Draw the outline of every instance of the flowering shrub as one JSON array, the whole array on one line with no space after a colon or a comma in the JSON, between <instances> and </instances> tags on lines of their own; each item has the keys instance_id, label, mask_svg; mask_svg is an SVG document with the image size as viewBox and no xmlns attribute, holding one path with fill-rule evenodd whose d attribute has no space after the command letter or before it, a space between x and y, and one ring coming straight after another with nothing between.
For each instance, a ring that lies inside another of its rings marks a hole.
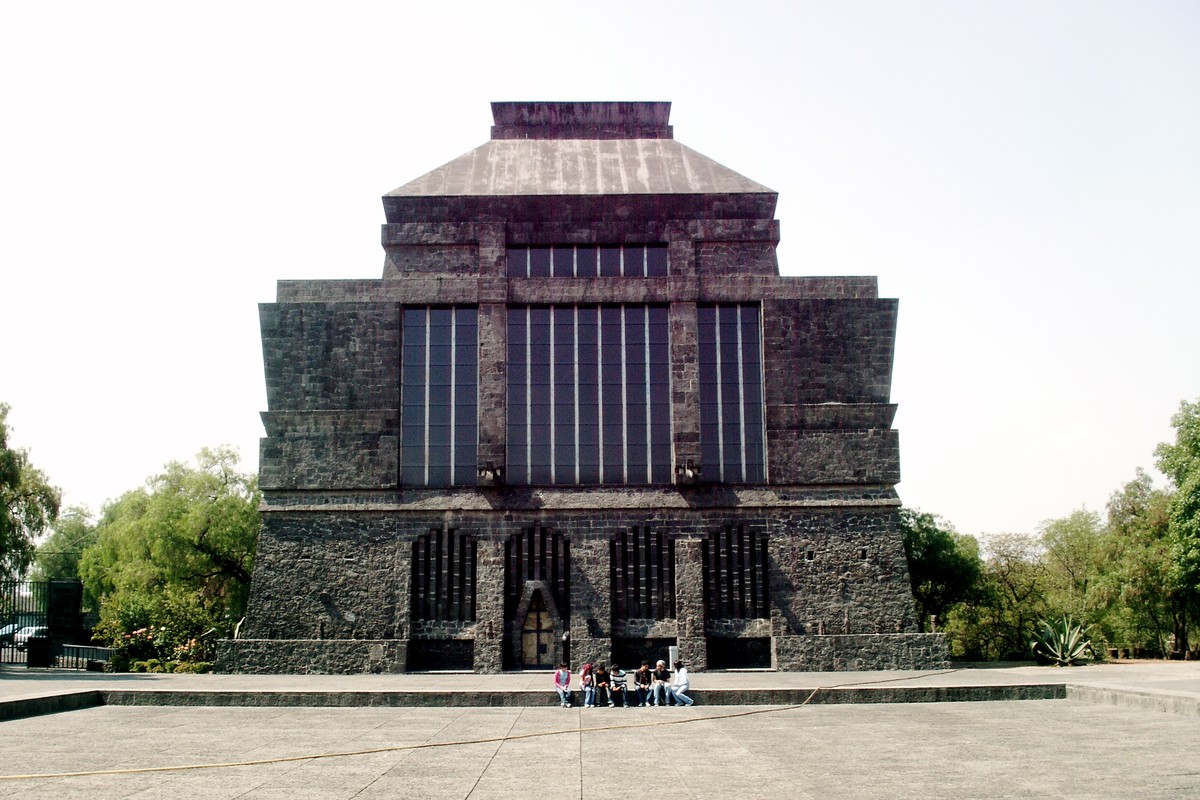
<instances>
[{"instance_id":1,"label":"flowering shrub","mask_svg":"<svg viewBox=\"0 0 1200 800\"><path fill-rule=\"evenodd\" d=\"M186 662L164 661L159 659L136 660L129 664L128 671L132 673L156 673L197 674L212 673L213 666L211 662Z\"/></svg>"},{"instance_id":2,"label":"flowering shrub","mask_svg":"<svg viewBox=\"0 0 1200 800\"><path fill-rule=\"evenodd\" d=\"M117 637L110 635L106 638L112 644L114 651L108 662L109 671L119 672L128 671L133 662L164 658L167 638L165 629L151 625L122 634Z\"/></svg>"},{"instance_id":3,"label":"flowering shrub","mask_svg":"<svg viewBox=\"0 0 1200 800\"><path fill-rule=\"evenodd\" d=\"M177 593L165 592L158 595L146 596L118 595L108 599L102 611L101 620L94 629L94 638L115 650L108 663L108 671L174 671L162 665L211 662L214 642L220 635L209 611L193 597Z\"/></svg>"}]
</instances>

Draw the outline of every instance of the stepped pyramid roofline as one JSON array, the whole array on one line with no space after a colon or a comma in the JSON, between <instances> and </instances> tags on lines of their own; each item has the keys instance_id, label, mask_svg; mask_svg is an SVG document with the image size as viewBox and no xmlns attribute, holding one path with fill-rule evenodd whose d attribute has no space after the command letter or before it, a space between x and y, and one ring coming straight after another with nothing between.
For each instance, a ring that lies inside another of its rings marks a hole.
<instances>
[{"instance_id":1,"label":"stepped pyramid roofline","mask_svg":"<svg viewBox=\"0 0 1200 800\"><path fill-rule=\"evenodd\" d=\"M667 124L671 104L663 102L592 102L584 103L508 102L492 104L495 123L491 141L388 193L387 197L460 196L682 194L777 194L770 189L674 140L671 126Z\"/></svg>"}]
</instances>

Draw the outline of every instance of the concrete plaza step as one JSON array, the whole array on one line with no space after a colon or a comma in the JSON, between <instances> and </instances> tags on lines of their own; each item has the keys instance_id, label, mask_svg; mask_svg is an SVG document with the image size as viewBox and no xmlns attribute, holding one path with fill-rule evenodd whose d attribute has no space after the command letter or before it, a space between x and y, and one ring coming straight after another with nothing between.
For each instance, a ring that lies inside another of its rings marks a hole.
<instances>
[{"instance_id":1,"label":"concrete plaza step","mask_svg":"<svg viewBox=\"0 0 1200 800\"><path fill-rule=\"evenodd\" d=\"M485 675L441 673L365 676L305 675L102 675L67 671L0 668L0 721L105 705L124 706L484 708L491 707L550 707L557 704L548 672ZM708 672L693 674L690 695L700 706L778 706L881 703L922 703L1067 699L1200 716L1200 663L1158 662L1138 666L1106 665L1064 670L1027 665L923 671L815 673L752 672ZM582 697L575 691L576 706Z\"/></svg>"}]
</instances>

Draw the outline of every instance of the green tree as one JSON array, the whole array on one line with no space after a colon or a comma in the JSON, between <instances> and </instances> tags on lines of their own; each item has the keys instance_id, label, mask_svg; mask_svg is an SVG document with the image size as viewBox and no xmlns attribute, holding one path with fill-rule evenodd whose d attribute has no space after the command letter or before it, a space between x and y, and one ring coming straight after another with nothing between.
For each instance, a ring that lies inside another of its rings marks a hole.
<instances>
[{"instance_id":1,"label":"green tree","mask_svg":"<svg viewBox=\"0 0 1200 800\"><path fill-rule=\"evenodd\" d=\"M61 513L50 535L38 545L35 554L34 577L39 580L78 578L80 560L84 550L96 542L97 536L96 525L90 512L85 507L73 506Z\"/></svg>"},{"instance_id":2,"label":"green tree","mask_svg":"<svg viewBox=\"0 0 1200 800\"><path fill-rule=\"evenodd\" d=\"M1174 620L1174 650L1186 652L1189 648L1189 627L1200 612L1200 400L1192 403L1184 401L1171 421L1176 433L1175 443L1161 443L1156 450L1158 468L1174 483L1175 491L1169 504L1168 519L1172 565L1166 580L1179 591L1183 599L1182 614Z\"/></svg>"},{"instance_id":3,"label":"green tree","mask_svg":"<svg viewBox=\"0 0 1200 800\"><path fill-rule=\"evenodd\" d=\"M1155 488L1149 475L1139 468L1135 478L1111 496L1108 504L1109 566L1101 578L1100 589L1114 605L1103 631L1108 642L1130 644L1164 654L1169 650L1169 639L1180 616L1186 614L1187 594L1172 577L1174 572L1169 518L1172 492Z\"/></svg>"},{"instance_id":4,"label":"green tree","mask_svg":"<svg viewBox=\"0 0 1200 800\"><path fill-rule=\"evenodd\" d=\"M1029 659L1029 643L1036 630L1038 620L1046 618L1048 611L1045 597L1047 589L1046 570L1039 538L1017 534L1004 534L990 537L986 544L987 555L977 596L971 602L959 605L950 616L946 629L950 642L952 656L973 660Z\"/></svg>"},{"instance_id":5,"label":"green tree","mask_svg":"<svg viewBox=\"0 0 1200 800\"><path fill-rule=\"evenodd\" d=\"M0 578L13 579L22 576L33 560L35 539L57 519L61 497L60 491L51 485L43 472L31 465L27 450L9 448L7 417L10 407L0 402Z\"/></svg>"},{"instance_id":6,"label":"green tree","mask_svg":"<svg viewBox=\"0 0 1200 800\"><path fill-rule=\"evenodd\" d=\"M977 541L972 537L957 533L949 522L933 514L905 508L900 510L900 524L913 594L917 606L919 631L924 632L932 615L945 620L948 612L954 605L973 597L982 573Z\"/></svg>"},{"instance_id":7,"label":"green tree","mask_svg":"<svg viewBox=\"0 0 1200 800\"><path fill-rule=\"evenodd\" d=\"M261 497L254 477L237 471L237 456L231 449L201 450L194 465L171 462L162 473L149 479L145 487L128 492L105 507L96 530L96 543L84 550L79 569L86 590L101 601L99 636L117 646L134 631L155 625L157 643L164 648L202 650L204 634L224 629L245 613L259 521L258 507ZM191 651L190 657L208 655Z\"/></svg>"},{"instance_id":8,"label":"green tree","mask_svg":"<svg viewBox=\"0 0 1200 800\"><path fill-rule=\"evenodd\" d=\"M1106 614L1111 604L1111 598L1102 589L1101 578L1108 564L1107 532L1098 513L1081 508L1067 517L1044 522L1041 531L1041 543L1046 575L1046 599L1051 617L1069 616L1086 628L1100 621Z\"/></svg>"}]
</instances>

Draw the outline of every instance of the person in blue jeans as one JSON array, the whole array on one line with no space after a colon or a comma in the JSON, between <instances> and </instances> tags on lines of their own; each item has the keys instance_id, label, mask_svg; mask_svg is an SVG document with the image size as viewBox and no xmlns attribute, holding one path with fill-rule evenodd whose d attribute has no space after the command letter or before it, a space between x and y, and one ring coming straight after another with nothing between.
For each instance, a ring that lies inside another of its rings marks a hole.
<instances>
[{"instance_id":1,"label":"person in blue jeans","mask_svg":"<svg viewBox=\"0 0 1200 800\"><path fill-rule=\"evenodd\" d=\"M651 695L651 689L653 681L652 672L647 661L642 661L639 669L635 672L634 679L637 696L638 706L643 707L647 706Z\"/></svg>"},{"instance_id":2,"label":"person in blue jeans","mask_svg":"<svg viewBox=\"0 0 1200 800\"><path fill-rule=\"evenodd\" d=\"M581 687L583 694L585 708L594 708L596 701L596 694L595 679L593 673L593 665L590 663L585 663L581 669L580 675Z\"/></svg>"},{"instance_id":3,"label":"person in blue jeans","mask_svg":"<svg viewBox=\"0 0 1200 800\"><path fill-rule=\"evenodd\" d=\"M596 688L596 705L606 704L610 707L614 706L610 673L603 663L598 663L595 667L593 675Z\"/></svg>"},{"instance_id":4,"label":"person in blue jeans","mask_svg":"<svg viewBox=\"0 0 1200 800\"><path fill-rule=\"evenodd\" d=\"M560 662L558 668L554 673L554 686L559 698L560 705L563 707L570 707L571 703L571 692L570 688L571 672L565 662Z\"/></svg>"},{"instance_id":5,"label":"person in blue jeans","mask_svg":"<svg viewBox=\"0 0 1200 800\"><path fill-rule=\"evenodd\" d=\"M677 705L692 705L694 701L689 697L687 693L690 689L690 683L688 673L684 663L679 659L674 662L674 679L669 688L669 690Z\"/></svg>"},{"instance_id":6,"label":"person in blue jeans","mask_svg":"<svg viewBox=\"0 0 1200 800\"><path fill-rule=\"evenodd\" d=\"M671 673L668 669L665 661L659 659L652 673L651 700L649 705L663 707L667 705L670 692Z\"/></svg>"},{"instance_id":7,"label":"person in blue jeans","mask_svg":"<svg viewBox=\"0 0 1200 800\"><path fill-rule=\"evenodd\" d=\"M619 667L615 662L610 669L611 695L613 701L610 705L614 704L619 707L627 707L629 703L628 699L627 676L626 672Z\"/></svg>"}]
</instances>

